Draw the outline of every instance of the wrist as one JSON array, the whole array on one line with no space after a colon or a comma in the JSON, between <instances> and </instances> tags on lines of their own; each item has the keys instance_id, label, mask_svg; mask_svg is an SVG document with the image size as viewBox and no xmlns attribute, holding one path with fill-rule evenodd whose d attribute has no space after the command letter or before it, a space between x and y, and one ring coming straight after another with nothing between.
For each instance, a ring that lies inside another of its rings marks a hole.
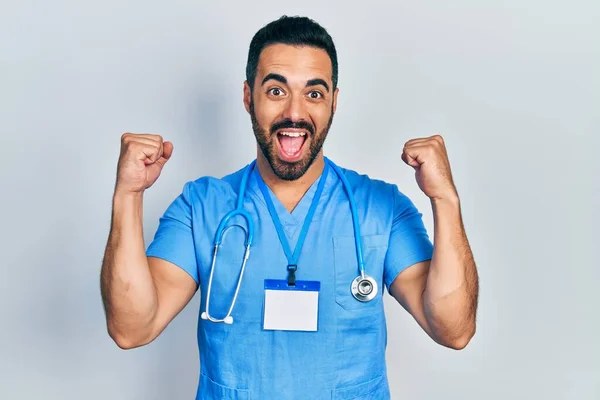
<instances>
[{"instance_id":1,"label":"wrist","mask_svg":"<svg viewBox=\"0 0 600 400\"><path fill-rule=\"evenodd\" d=\"M435 209L444 208L442 209L454 208L452 209L460 208L460 199L458 195L454 194L455 195L450 195L442 197L432 197L430 200L432 205Z\"/></svg>"},{"instance_id":2,"label":"wrist","mask_svg":"<svg viewBox=\"0 0 600 400\"><path fill-rule=\"evenodd\" d=\"M141 201L143 198L143 192L136 192L116 187L113 196L113 202L122 202Z\"/></svg>"},{"instance_id":3,"label":"wrist","mask_svg":"<svg viewBox=\"0 0 600 400\"><path fill-rule=\"evenodd\" d=\"M125 215L141 215L142 211L143 197L143 192L133 192L119 189L115 191L112 201L113 205L113 213L114 217L121 217Z\"/></svg>"}]
</instances>

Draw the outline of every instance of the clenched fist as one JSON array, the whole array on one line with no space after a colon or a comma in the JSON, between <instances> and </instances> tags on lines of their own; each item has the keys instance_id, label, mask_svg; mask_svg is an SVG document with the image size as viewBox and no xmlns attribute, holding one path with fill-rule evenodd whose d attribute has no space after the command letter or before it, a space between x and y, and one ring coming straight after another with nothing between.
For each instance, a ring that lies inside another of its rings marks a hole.
<instances>
[{"instance_id":1,"label":"clenched fist","mask_svg":"<svg viewBox=\"0 0 600 400\"><path fill-rule=\"evenodd\" d=\"M458 196L453 180L449 161L444 140L441 135L434 135L429 137L412 139L406 142L401 157L404 162L414 168L417 182L421 190L431 199L456 199Z\"/></svg>"},{"instance_id":2,"label":"clenched fist","mask_svg":"<svg viewBox=\"0 0 600 400\"><path fill-rule=\"evenodd\" d=\"M162 136L151 134L142 134L124 133L121 138L121 148L117 171L117 179L115 192L124 193L140 193L152 186L159 176L165 164L172 155L173 147L171 142L163 142Z\"/></svg>"}]
</instances>

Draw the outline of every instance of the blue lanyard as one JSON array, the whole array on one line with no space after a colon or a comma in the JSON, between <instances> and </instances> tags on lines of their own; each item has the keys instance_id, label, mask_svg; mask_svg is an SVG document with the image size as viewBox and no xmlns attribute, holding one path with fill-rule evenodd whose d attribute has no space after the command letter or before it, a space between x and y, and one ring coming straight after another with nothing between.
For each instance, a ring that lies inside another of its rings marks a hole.
<instances>
[{"instance_id":1,"label":"blue lanyard","mask_svg":"<svg viewBox=\"0 0 600 400\"><path fill-rule=\"evenodd\" d=\"M300 252L307 234L307 232L322 193L329 169L329 164L325 162L325 167L315 194L308 212L306 216L293 254L279 218L271 198L268 192L267 187L259 173L257 173L257 177L258 185L266 202L268 209L274 224L285 254L288 260L288 286L295 286L296 279L295 273Z\"/></svg>"}]
</instances>

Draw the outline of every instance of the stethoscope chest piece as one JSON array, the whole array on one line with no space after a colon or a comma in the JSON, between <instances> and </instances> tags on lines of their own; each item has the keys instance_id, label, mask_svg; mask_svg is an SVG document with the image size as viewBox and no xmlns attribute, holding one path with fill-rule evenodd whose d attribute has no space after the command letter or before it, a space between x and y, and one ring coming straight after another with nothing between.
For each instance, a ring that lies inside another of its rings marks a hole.
<instances>
[{"instance_id":1,"label":"stethoscope chest piece","mask_svg":"<svg viewBox=\"0 0 600 400\"><path fill-rule=\"evenodd\" d=\"M377 284L373 278L367 275L359 275L353 280L351 288L352 293L354 297L358 300L362 302L367 302L373 299L377 294Z\"/></svg>"}]
</instances>

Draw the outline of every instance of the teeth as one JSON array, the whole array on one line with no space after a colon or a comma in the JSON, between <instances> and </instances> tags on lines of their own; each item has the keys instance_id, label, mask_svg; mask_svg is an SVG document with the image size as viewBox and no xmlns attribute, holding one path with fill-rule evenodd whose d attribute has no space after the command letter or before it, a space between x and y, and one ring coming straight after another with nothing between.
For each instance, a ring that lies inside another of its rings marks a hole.
<instances>
[{"instance_id":1,"label":"teeth","mask_svg":"<svg viewBox=\"0 0 600 400\"><path fill-rule=\"evenodd\" d=\"M292 132L282 131L284 132L280 132L280 134L291 137L296 137L305 136L305 132Z\"/></svg>"}]
</instances>

